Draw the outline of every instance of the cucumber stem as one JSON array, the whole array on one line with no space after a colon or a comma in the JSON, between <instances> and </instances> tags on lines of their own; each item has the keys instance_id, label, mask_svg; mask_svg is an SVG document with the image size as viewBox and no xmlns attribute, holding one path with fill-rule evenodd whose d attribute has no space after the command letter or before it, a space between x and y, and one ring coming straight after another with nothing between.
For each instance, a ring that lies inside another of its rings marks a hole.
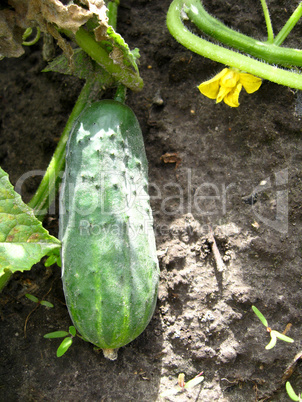
<instances>
[{"instance_id":1,"label":"cucumber stem","mask_svg":"<svg viewBox=\"0 0 302 402\"><path fill-rule=\"evenodd\" d=\"M108 18L108 22L116 31L117 21L117 12L119 4L119 0L112 1L108 1L108 2L106 5L108 10L107 14Z\"/></svg>"},{"instance_id":2,"label":"cucumber stem","mask_svg":"<svg viewBox=\"0 0 302 402\"><path fill-rule=\"evenodd\" d=\"M208 14L202 5L199 0L174 0L172 3L172 9L176 7L177 3L179 8L184 7L184 10L191 21L195 24L197 28L211 37L232 48L237 49L257 58L273 64L288 66L302 66L302 52L301 50L277 46L279 34L273 43L263 42L260 41L238 32L226 26L217 19ZM171 15L170 27L173 24L173 20L176 16ZM298 11L294 19L297 22ZM196 36L196 42L199 40L198 36Z\"/></svg>"},{"instance_id":3,"label":"cucumber stem","mask_svg":"<svg viewBox=\"0 0 302 402\"><path fill-rule=\"evenodd\" d=\"M106 5L108 10L107 17L108 15L108 24L112 26L114 30L116 30L117 24L117 17L118 7L120 3L119 0L113 0L108 2ZM126 99L127 88L124 84L119 84L117 87L116 92L114 98L114 100L121 102L121 103L125 103Z\"/></svg>"},{"instance_id":4,"label":"cucumber stem","mask_svg":"<svg viewBox=\"0 0 302 402\"><path fill-rule=\"evenodd\" d=\"M274 41L274 37L272 25L268 8L266 1L267 0L260 0L263 10L265 20L267 28L268 39L267 40L268 43L273 43Z\"/></svg>"},{"instance_id":5,"label":"cucumber stem","mask_svg":"<svg viewBox=\"0 0 302 402\"><path fill-rule=\"evenodd\" d=\"M277 46L281 45L285 39L294 27L301 17L302 15L302 2L300 2L298 6L286 23L284 26L275 38L274 43Z\"/></svg>"},{"instance_id":6,"label":"cucumber stem","mask_svg":"<svg viewBox=\"0 0 302 402\"><path fill-rule=\"evenodd\" d=\"M113 361L117 359L118 355L117 354L118 348L114 349L102 349L104 357L108 359Z\"/></svg>"},{"instance_id":7,"label":"cucumber stem","mask_svg":"<svg viewBox=\"0 0 302 402\"><path fill-rule=\"evenodd\" d=\"M50 206L54 199L60 183L62 174L60 173L64 170L65 160L65 149L69 134L76 120L88 102L94 83L92 80L87 80L83 87L75 105L66 124L56 149L43 178L35 194L28 204L34 211L36 217L42 221L47 213Z\"/></svg>"},{"instance_id":8,"label":"cucumber stem","mask_svg":"<svg viewBox=\"0 0 302 402\"><path fill-rule=\"evenodd\" d=\"M107 52L100 44L96 42L92 35L82 27L76 32L75 37L69 30L64 30L64 33L68 36L75 39L76 43L96 62L100 65L108 72L119 82L123 83L127 87L136 92L141 90L143 86L143 81L139 74L130 67L124 65L122 66L114 62L114 60L110 58Z\"/></svg>"},{"instance_id":9,"label":"cucumber stem","mask_svg":"<svg viewBox=\"0 0 302 402\"><path fill-rule=\"evenodd\" d=\"M115 101L118 101L122 103L125 103L126 97L127 88L122 84L121 84L117 86L116 92L114 98Z\"/></svg>"}]
</instances>

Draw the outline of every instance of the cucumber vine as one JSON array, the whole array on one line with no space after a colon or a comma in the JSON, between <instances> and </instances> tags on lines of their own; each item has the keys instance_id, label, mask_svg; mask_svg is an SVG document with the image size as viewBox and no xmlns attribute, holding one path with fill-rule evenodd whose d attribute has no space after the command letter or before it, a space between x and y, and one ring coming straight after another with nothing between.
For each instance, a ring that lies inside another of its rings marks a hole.
<instances>
[{"instance_id":1,"label":"cucumber vine","mask_svg":"<svg viewBox=\"0 0 302 402\"><path fill-rule=\"evenodd\" d=\"M272 25L266 1L261 0L267 29L267 41L261 41L240 33L228 27L220 21L207 13L200 0L173 0L167 14L167 26L172 36L186 48L200 55L238 70L282 85L302 90L302 76L300 70L302 63L302 50L281 46L302 15L302 1L298 6L278 34L274 37ZM193 23L200 33L206 35L206 39L191 31L187 25L187 21Z\"/></svg>"}]
</instances>

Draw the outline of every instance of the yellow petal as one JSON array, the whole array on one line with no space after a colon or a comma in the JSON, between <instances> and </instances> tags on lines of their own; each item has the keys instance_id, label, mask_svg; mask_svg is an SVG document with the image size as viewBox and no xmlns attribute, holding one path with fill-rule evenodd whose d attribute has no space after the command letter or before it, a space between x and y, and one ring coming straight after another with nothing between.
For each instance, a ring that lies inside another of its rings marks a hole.
<instances>
[{"instance_id":1,"label":"yellow petal","mask_svg":"<svg viewBox=\"0 0 302 402\"><path fill-rule=\"evenodd\" d=\"M239 78L240 83L243 85L243 86L247 93L252 93L258 90L260 87L262 83L262 81L260 78L256 77L251 74L245 73L239 73L240 80Z\"/></svg>"},{"instance_id":2,"label":"yellow petal","mask_svg":"<svg viewBox=\"0 0 302 402\"><path fill-rule=\"evenodd\" d=\"M232 91L232 88L227 87L225 86L221 86L217 95L216 99L216 103L218 103L222 101L225 97L226 96Z\"/></svg>"},{"instance_id":3,"label":"yellow petal","mask_svg":"<svg viewBox=\"0 0 302 402\"><path fill-rule=\"evenodd\" d=\"M238 83L234 89L227 94L224 98L224 102L231 107L238 107L239 105L239 95L242 88L242 84L240 83Z\"/></svg>"},{"instance_id":4,"label":"yellow petal","mask_svg":"<svg viewBox=\"0 0 302 402\"><path fill-rule=\"evenodd\" d=\"M224 68L221 72L217 74L211 79L203 83L207 84L205 83L211 83L215 81L218 81L231 70L227 69L229 68Z\"/></svg>"},{"instance_id":5,"label":"yellow petal","mask_svg":"<svg viewBox=\"0 0 302 402\"><path fill-rule=\"evenodd\" d=\"M211 79L204 82L199 85L198 88L202 94L210 98L211 99L216 99L217 96L219 91L220 83L220 79L230 70L227 68L225 68Z\"/></svg>"},{"instance_id":6,"label":"yellow petal","mask_svg":"<svg viewBox=\"0 0 302 402\"><path fill-rule=\"evenodd\" d=\"M199 85L198 88L201 93L211 99L216 99L217 95L219 91L219 83L218 81L216 82L209 83L205 82Z\"/></svg>"},{"instance_id":7,"label":"yellow petal","mask_svg":"<svg viewBox=\"0 0 302 402\"><path fill-rule=\"evenodd\" d=\"M224 87L234 88L239 80L239 76L238 72L230 69L228 69L228 71L221 79L220 84L223 88Z\"/></svg>"}]
</instances>

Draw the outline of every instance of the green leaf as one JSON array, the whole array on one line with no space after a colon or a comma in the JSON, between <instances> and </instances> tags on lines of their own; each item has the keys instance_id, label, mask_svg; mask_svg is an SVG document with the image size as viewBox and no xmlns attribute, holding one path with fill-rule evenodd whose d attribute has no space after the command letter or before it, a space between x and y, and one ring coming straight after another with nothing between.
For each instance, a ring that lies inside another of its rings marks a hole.
<instances>
[{"instance_id":1,"label":"green leaf","mask_svg":"<svg viewBox=\"0 0 302 402\"><path fill-rule=\"evenodd\" d=\"M74 326L70 326L69 328L69 332L72 336L76 336L76 330Z\"/></svg>"},{"instance_id":2,"label":"green leaf","mask_svg":"<svg viewBox=\"0 0 302 402\"><path fill-rule=\"evenodd\" d=\"M58 72L63 74L72 75L77 77L81 79L90 80L97 80L100 87L110 87L114 81L110 74L105 71L101 66L96 63L81 49L75 49L73 56L73 63L71 66L66 56L63 54L57 57L52 61L48 65L42 72Z\"/></svg>"},{"instance_id":3,"label":"green leaf","mask_svg":"<svg viewBox=\"0 0 302 402\"><path fill-rule=\"evenodd\" d=\"M279 332L274 330L275 331L271 331L274 332L277 338L284 341L289 343L293 343L294 341L293 339Z\"/></svg>"},{"instance_id":4,"label":"green leaf","mask_svg":"<svg viewBox=\"0 0 302 402\"><path fill-rule=\"evenodd\" d=\"M270 350L271 349L276 345L277 339L275 332L276 331L271 331L270 333L271 339L269 343L265 348L266 350Z\"/></svg>"},{"instance_id":5,"label":"green leaf","mask_svg":"<svg viewBox=\"0 0 302 402\"><path fill-rule=\"evenodd\" d=\"M53 304L47 301L42 300L40 303L42 305L46 307L52 308L55 306Z\"/></svg>"},{"instance_id":6,"label":"green leaf","mask_svg":"<svg viewBox=\"0 0 302 402\"><path fill-rule=\"evenodd\" d=\"M69 335L69 333L65 331L54 331L56 332L52 332L44 335L44 338L49 339L59 338L64 337Z\"/></svg>"},{"instance_id":7,"label":"green leaf","mask_svg":"<svg viewBox=\"0 0 302 402\"><path fill-rule=\"evenodd\" d=\"M54 264L57 264L60 268L61 266L61 260L60 253L60 249L56 249L48 255L48 257L44 263L45 267L48 267Z\"/></svg>"},{"instance_id":8,"label":"green leaf","mask_svg":"<svg viewBox=\"0 0 302 402\"><path fill-rule=\"evenodd\" d=\"M54 255L50 255L46 260L44 263L45 267L48 267L56 263L57 258L58 257Z\"/></svg>"},{"instance_id":9,"label":"green leaf","mask_svg":"<svg viewBox=\"0 0 302 402\"><path fill-rule=\"evenodd\" d=\"M30 294L25 294L26 297L30 300L36 303L40 302L38 301L40 300L36 297Z\"/></svg>"},{"instance_id":10,"label":"green leaf","mask_svg":"<svg viewBox=\"0 0 302 402\"><path fill-rule=\"evenodd\" d=\"M131 51L128 45L124 40L123 37L114 30L112 26L107 27L107 34L112 41L114 48L120 50L120 58L117 53L113 48L110 57L117 63L132 67L138 73L138 69L136 61L140 56L138 47Z\"/></svg>"},{"instance_id":11,"label":"green leaf","mask_svg":"<svg viewBox=\"0 0 302 402\"><path fill-rule=\"evenodd\" d=\"M9 271L7 271L3 273L0 277L0 293L2 290L6 285L10 279L12 275L13 274Z\"/></svg>"},{"instance_id":12,"label":"green leaf","mask_svg":"<svg viewBox=\"0 0 302 402\"><path fill-rule=\"evenodd\" d=\"M194 387L199 384L204 380L204 376L198 376L194 378L187 382L184 387L185 389Z\"/></svg>"},{"instance_id":13,"label":"green leaf","mask_svg":"<svg viewBox=\"0 0 302 402\"><path fill-rule=\"evenodd\" d=\"M254 306L252 306L252 308L254 312L260 320L264 326L268 327L268 323L266 319L260 311Z\"/></svg>"},{"instance_id":14,"label":"green leaf","mask_svg":"<svg viewBox=\"0 0 302 402\"><path fill-rule=\"evenodd\" d=\"M57 350L57 357L60 357L66 353L69 348L72 344L73 341L72 338L69 337L64 339Z\"/></svg>"},{"instance_id":15,"label":"green leaf","mask_svg":"<svg viewBox=\"0 0 302 402\"><path fill-rule=\"evenodd\" d=\"M294 401L300 401L300 399L298 395L296 394L291 385L289 381L287 381L286 384L286 390L287 392L289 397Z\"/></svg>"},{"instance_id":16,"label":"green leaf","mask_svg":"<svg viewBox=\"0 0 302 402\"><path fill-rule=\"evenodd\" d=\"M48 231L44 229L41 223L35 216L31 208L24 204L19 194L14 191L13 187L9 181L7 174L0 168L0 278L10 272L30 270L33 265L40 261L42 257L54 250L60 248L60 241L54 237L49 235Z\"/></svg>"}]
</instances>

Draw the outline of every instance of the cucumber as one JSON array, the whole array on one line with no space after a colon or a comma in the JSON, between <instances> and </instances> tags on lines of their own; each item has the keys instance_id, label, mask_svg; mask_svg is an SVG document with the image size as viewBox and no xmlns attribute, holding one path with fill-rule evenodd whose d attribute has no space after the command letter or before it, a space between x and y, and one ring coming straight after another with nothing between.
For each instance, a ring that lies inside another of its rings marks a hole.
<instances>
[{"instance_id":1,"label":"cucumber","mask_svg":"<svg viewBox=\"0 0 302 402\"><path fill-rule=\"evenodd\" d=\"M85 109L71 132L66 149L66 166L60 194L60 212L59 235L62 242L62 278L67 307L75 327L85 340L103 349L105 357L116 359L116 350L132 341L145 329L153 314L156 305L159 274L152 214L149 201L148 188L148 167L141 130L138 121L130 108L119 102L111 100L103 100L92 104Z\"/></svg>"}]
</instances>

